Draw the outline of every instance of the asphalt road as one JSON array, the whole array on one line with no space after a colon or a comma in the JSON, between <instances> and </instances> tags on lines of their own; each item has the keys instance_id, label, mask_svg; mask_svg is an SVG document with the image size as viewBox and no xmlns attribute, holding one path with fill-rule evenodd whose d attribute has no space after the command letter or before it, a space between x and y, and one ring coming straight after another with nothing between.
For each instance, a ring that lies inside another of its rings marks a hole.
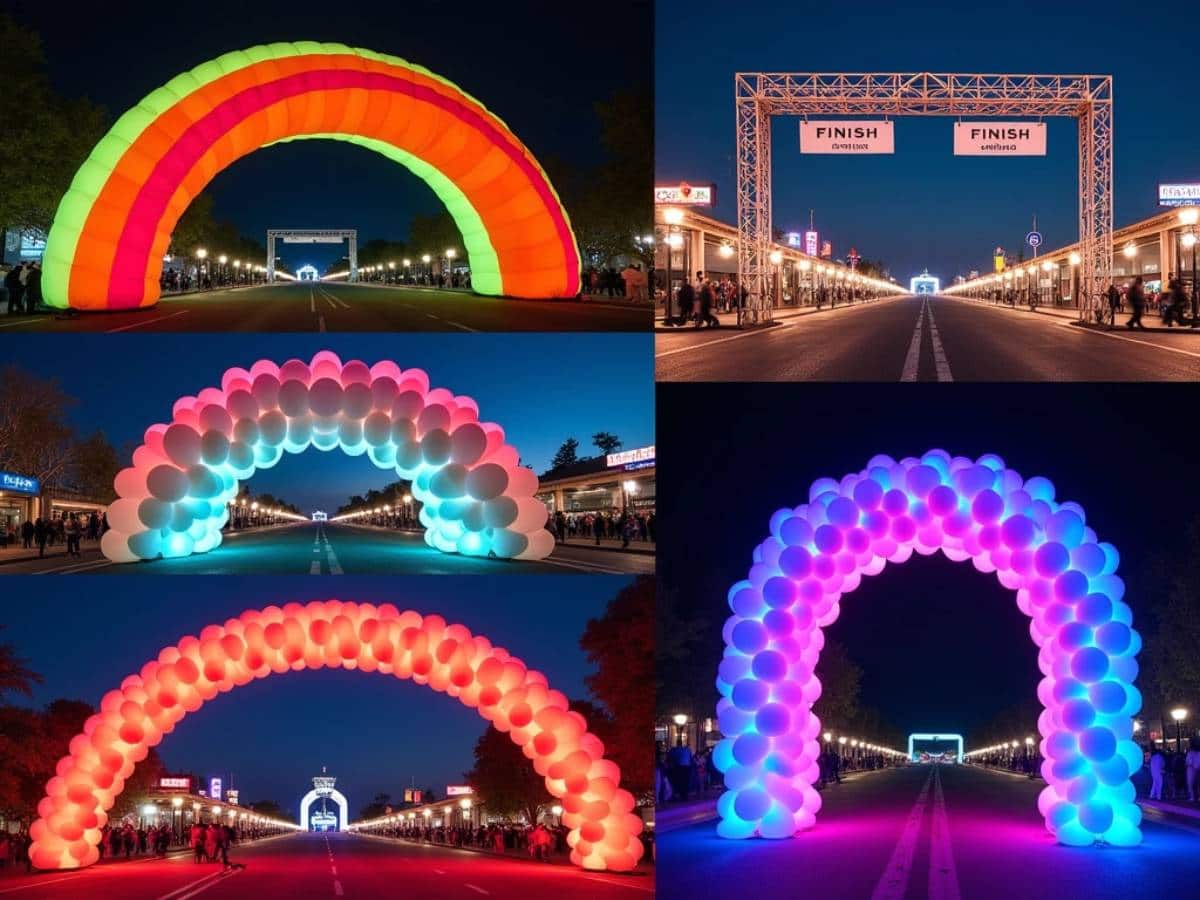
<instances>
[{"instance_id":1,"label":"asphalt road","mask_svg":"<svg viewBox=\"0 0 1200 900\"><path fill-rule=\"evenodd\" d=\"M124 900L185 900L197 896L210 900L286 898L290 900L328 900L335 897L358 898L404 897L408 900L469 900L487 896L517 900L561 900L565 897L608 898L639 898L654 894L653 875L647 871L626 875L593 874L568 865L553 865L437 847L344 834L299 833L232 850L231 859L246 866L226 875L218 865L196 864L188 857L102 865L74 873L44 873L30 878L0 879L0 895L22 900L29 898L120 898Z\"/></svg>"},{"instance_id":2,"label":"asphalt road","mask_svg":"<svg viewBox=\"0 0 1200 900\"><path fill-rule=\"evenodd\" d=\"M426 545L420 533L384 530L348 524L302 522L259 530L227 533L221 546L210 552L177 559L115 565L103 558L93 543L79 560L61 556L0 566L2 574L138 574L159 575L182 574L485 574L568 573L598 574L654 573L654 555L592 548L585 545L559 546L548 559L539 561L493 560L445 554Z\"/></svg>"},{"instance_id":3,"label":"asphalt road","mask_svg":"<svg viewBox=\"0 0 1200 900\"><path fill-rule=\"evenodd\" d=\"M1200 380L1200 335L1193 333L1132 333L1122 328L1112 332L1084 329L1061 317L946 297L906 297L779 320L780 324L756 330L687 330L656 334L656 378L660 381L1140 381Z\"/></svg>"},{"instance_id":4,"label":"asphalt road","mask_svg":"<svg viewBox=\"0 0 1200 900\"><path fill-rule=\"evenodd\" d=\"M1144 822L1144 842L1139 848L1070 848L1058 845L1046 830L1035 804L1043 782L972 766L911 766L871 773L825 789L817 826L788 841L730 841L717 838L713 821L658 835L657 854L660 884L672 884L674 897L709 896L712 885L746 886L755 900L811 896L834 900L866 898L892 900L983 898L1034 900L1128 900L1133 897L1193 896L1200 879L1200 828L1177 824L1151 811Z\"/></svg>"},{"instance_id":5,"label":"asphalt road","mask_svg":"<svg viewBox=\"0 0 1200 900\"><path fill-rule=\"evenodd\" d=\"M654 314L648 305L637 307L618 302L535 301L482 297L467 292L395 286L375 286L340 283L291 283L218 291L165 298L154 308L127 312L81 314L69 317L47 314L0 317L0 332L48 331L53 332L230 332L315 332L514 331L649 332Z\"/></svg>"}]
</instances>

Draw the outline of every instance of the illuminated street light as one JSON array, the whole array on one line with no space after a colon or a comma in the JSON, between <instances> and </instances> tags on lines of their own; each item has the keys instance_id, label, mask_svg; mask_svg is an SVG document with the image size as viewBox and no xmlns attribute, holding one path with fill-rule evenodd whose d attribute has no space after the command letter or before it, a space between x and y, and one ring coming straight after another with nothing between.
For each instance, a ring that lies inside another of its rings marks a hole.
<instances>
[{"instance_id":1,"label":"illuminated street light","mask_svg":"<svg viewBox=\"0 0 1200 900\"><path fill-rule=\"evenodd\" d=\"M1125 245L1122 251L1123 254L1126 258L1131 259L1137 255L1138 249L1134 243L1130 242Z\"/></svg>"},{"instance_id":2,"label":"illuminated street light","mask_svg":"<svg viewBox=\"0 0 1200 900\"><path fill-rule=\"evenodd\" d=\"M207 250L203 248L199 248L196 252L196 257L201 260L204 260L207 256Z\"/></svg>"},{"instance_id":3,"label":"illuminated street light","mask_svg":"<svg viewBox=\"0 0 1200 900\"><path fill-rule=\"evenodd\" d=\"M423 263L428 264L431 262L432 258L429 254L424 254L421 258Z\"/></svg>"},{"instance_id":4,"label":"illuminated street light","mask_svg":"<svg viewBox=\"0 0 1200 900\"><path fill-rule=\"evenodd\" d=\"M221 265L225 265L228 261L228 257L224 254L223 254L218 257L218 261Z\"/></svg>"},{"instance_id":5,"label":"illuminated street light","mask_svg":"<svg viewBox=\"0 0 1200 900\"><path fill-rule=\"evenodd\" d=\"M1178 217L1181 224L1187 226L1195 226L1200 220L1200 208L1194 207L1190 207L1184 209L1179 212Z\"/></svg>"},{"instance_id":6,"label":"illuminated street light","mask_svg":"<svg viewBox=\"0 0 1200 900\"><path fill-rule=\"evenodd\" d=\"M674 722L677 726L682 727L687 724L689 717L685 714L679 713L681 714L676 714L672 717Z\"/></svg>"},{"instance_id":7,"label":"illuminated street light","mask_svg":"<svg viewBox=\"0 0 1200 900\"><path fill-rule=\"evenodd\" d=\"M777 250L771 252L769 258L771 263L775 265L779 265L782 261L782 253Z\"/></svg>"},{"instance_id":8,"label":"illuminated street light","mask_svg":"<svg viewBox=\"0 0 1200 900\"><path fill-rule=\"evenodd\" d=\"M1177 743L1176 752L1181 752L1182 742L1182 722L1188 717L1188 711L1186 708L1178 707L1170 710L1170 715L1176 724L1177 730Z\"/></svg>"},{"instance_id":9,"label":"illuminated street light","mask_svg":"<svg viewBox=\"0 0 1200 900\"><path fill-rule=\"evenodd\" d=\"M726 259L731 258L734 254L734 250L733 246L727 243L722 243L718 249L718 253L720 257Z\"/></svg>"},{"instance_id":10,"label":"illuminated street light","mask_svg":"<svg viewBox=\"0 0 1200 900\"><path fill-rule=\"evenodd\" d=\"M831 732L823 732L823 738L826 743L832 742L832 736Z\"/></svg>"},{"instance_id":11,"label":"illuminated street light","mask_svg":"<svg viewBox=\"0 0 1200 900\"><path fill-rule=\"evenodd\" d=\"M446 257L451 260L455 259L457 254L456 250L452 248L448 248L445 252Z\"/></svg>"},{"instance_id":12,"label":"illuminated street light","mask_svg":"<svg viewBox=\"0 0 1200 900\"><path fill-rule=\"evenodd\" d=\"M1071 266L1078 266L1081 262L1081 255L1077 252L1071 252L1069 255L1069 262Z\"/></svg>"},{"instance_id":13,"label":"illuminated street light","mask_svg":"<svg viewBox=\"0 0 1200 900\"><path fill-rule=\"evenodd\" d=\"M666 223L673 226L681 224L685 215L682 210L674 207L670 207L663 210L663 218Z\"/></svg>"}]
</instances>

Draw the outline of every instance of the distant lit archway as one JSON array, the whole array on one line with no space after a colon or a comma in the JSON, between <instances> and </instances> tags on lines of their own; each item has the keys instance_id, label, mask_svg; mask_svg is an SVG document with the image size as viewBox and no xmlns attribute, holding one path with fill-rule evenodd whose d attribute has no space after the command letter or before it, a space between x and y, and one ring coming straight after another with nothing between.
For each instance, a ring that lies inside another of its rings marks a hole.
<instances>
[{"instance_id":1,"label":"distant lit archway","mask_svg":"<svg viewBox=\"0 0 1200 900\"><path fill-rule=\"evenodd\" d=\"M956 759L959 764L963 762L964 741L962 735L955 734L913 733L908 736L907 749L909 761L916 761L915 746L916 741L929 742L955 742L957 747Z\"/></svg>"},{"instance_id":2,"label":"distant lit archway","mask_svg":"<svg viewBox=\"0 0 1200 900\"><path fill-rule=\"evenodd\" d=\"M300 810L300 825L307 830L312 830L310 822L310 811L313 804L326 797L334 802L337 807L336 822L337 831L346 831L348 824L348 802L343 794L332 787L327 791L319 791L314 788L302 800Z\"/></svg>"},{"instance_id":3,"label":"distant lit archway","mask_svg":"<svg viewBox=\"0 0 1200 900\"><path fill-rule=\"evenodd\" d=\"M422 179L442 201L462 235L476 293L531 298L573 297L580 289L580 256L566 211L537 160L497 116L449 81L402 59L336 43L298 42L263 45L229 53L175 77L121 116L78 171L59 206L46 245L42 286L47 305L92 310L114 310L151 306L159 300L162 263L178 219L213 177L237 160L265 146L293 139L332 139L353 143L384 155ZM530 86L530 103L537 101L537 85Z\"/></svg>"},{"instance_id":4,"label":"distant lit archway","mask_svg":"<svg viewBox=\"0 0 1200 900\"><path fill-rule=\"evenodd\" d=\"M815 670L824 641L823 629L837 620L841 598L890 564L941 551L951 561L970 561L980 572L994 572L1002 585L1015 591L1018 608L1030 618L1030 635L1039 648L1042 773L1048 783L1037 802L1048 829L1062 844L1139 844L1141 814L1130 777L1142 766L1142 752L1131 736L1142 698L1134 684L1140 642L1117 570L1120 555L1112 545L1099 542L1078 503L1057 501L1053 484L1043 477L1025 479L993 454L971 460L934 449L918 458L873 457L863 471L812 483L807 504L774 513L768 538L755 549L749 577L730 588L732 615L723 628L726 647L716 683L722 696L717 708L723 739L713 753L714 764L725 774L726 791L718 802L720 836L785 838L814 825L822 802L817 790L820 723L811 708L822 692Z\"/></svg>"},{"instance_id":5,"label":"distant lit archway","mask_svg":"<svg viewBox=\"0 0 1200 900\"><path fill-rule=\"evenodd\" d=\"M220 387L210 387L175 401L171 423L151 425L131 464L115 477L116 500L106 511L110 528L100 542L103 554L114 562L183 557L217 548L241 482L279 462L284 453L339 449L351 456L366 455L377 468L393 470L412 485L412 494L420 503L426 543L443 552L483 557L541 559L553 552L554 538L544 527L548 510L536 496L539 481L532 470L523 466L500 425L479 421L478 405L469 397L432 387L422 369L402 370L395 362L342 361L331 351L320 351L308 363L294 358L281 365L262 359L247 369L231 368L224 373Z\"/></svg>"},{"instance_id":6,"label":"distant lit archway","mask_svg":"<svg viewBox=\"0 0 1200 900\"><path fill-rule=\"evenodd\" d=\"M100 710L69 743L69 754L60 760L30 830L32 863L40 869L67 869L90 865L100 859L97 846L109 812L138 764L183 719L220 694L267 676L312 669L341 668L413 680L457 699L518 744L551 795L559 799L573 864L595 870L632 870L642 854L640 818L634 814L635 798L620 786L620 772L580 714L569 709L567 697L549 686L544 675L464 626L392 606L331 600L250 610L167 647L101 699Z\"/></svg>"}]
</instances>

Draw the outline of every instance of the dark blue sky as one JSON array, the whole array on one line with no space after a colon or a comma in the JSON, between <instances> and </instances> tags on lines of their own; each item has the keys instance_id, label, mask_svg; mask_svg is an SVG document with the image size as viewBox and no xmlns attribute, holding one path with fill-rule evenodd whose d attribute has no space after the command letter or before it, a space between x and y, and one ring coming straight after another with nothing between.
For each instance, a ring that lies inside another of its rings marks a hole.
<instances>
[{"instance_id":1,"label":"dark blue sky","mask_svg":"<svg viewBox=\"0 0 1200 900\"><path fill-rule=\"evenodd\" d=\"M228 51L276 41L307 40L340 42L406 58L452 80L498 115L543 163L555 157L574 165L592 165L601 159L599 126L591 107L620 89L650 84L650 0L610 0L593 20L581 18L574 6L542 0L499 3L482 0L415 0L401 4L361 0L348 6L314 0L258 4L217 0L176 10L147 0L121 0L120 14L72 15L60 4L7 0L4 7L42 34L55 87L70 96L85 94L109 109L114 119L176 75ZM264 240L267 227L359 228L360 241L373 237L404 240L413 214L439 211L439 200L418 178L377 154L339 142L302 141L258 151L218 175L211 185L218 217L232 220L247 234ZM345 252L330 244L287 259L295 267L309 261L320 267Z\"/></svg>"},{"instance_id":2,"label":"dark blue sky","mask_svg":"<svg viewBox=\"0 0 1200 900\"><path fill-rule=\"evenodd\" d=\"M1156 212L1156 183L1200 180L1200 126L1178 67L1195 58L1195 6L1174 0L1140 8L1109 0L983 4L923 2L900 4L867 0L850 5L763 0L749 5L707 0L658 0L656 39L656 178L661 182L718 183L717 217L733 223L736 217L733 76L735 71L868 72L910 71L1113 75L1115 102L1115 220L1120 225ZM800 156L798 118L777 118L773 133L774 225L785 231L806 229L809 209L815 209L815 224L840 258L853 245L863 257L883 260L902 283L925 267L944 277L990 265L990 251L998 245L1016 253L1035 215L1049 249L1077 240L1077 155L1074 120L1048 119L1048 155L1043 158L954 158L951 117L897 119L895 156Z\"/></svg>"},{"instance_id":3,"label":"dark blue sky","mask_svg":"<svg viewBox=\"0 0 1200 900\"><path fill-rule=\"evenodd\" d=\"M599 430L616 433L630 450L655 442L651 335L592 334L540 335L536 334L252 335L72 335L69 349L61 336L29 334L5 350L5 360L45 375L69 372L59 380L67 392L80 400L69 417L84 434L101 428L120 453L128 442L139 444L148 425L169 421L174 401L220 383L221 375L232 366L247 368L262 357L280 363L294 357L308 361L317 350L331 349L345 361L356 358L370 365L384 359L426 370L433 385L475 398L483 420L499 423L525 463L543 473L563 440L573 435L580 443L579 455L597 454L590 437ZM299 455L286 455L275 467L258 473L247 482L255 493L269 493L299 506L302 511L335 509L351 496L396 480L395 470L378 470L366 456L349 457L339 451L323 452L311 449ZM67 352L73 361L104 360L104 377L93 377L84 370L53 363Z\"/></svg>"},{"instance_id":4,"label":"dark blue sky","mask_svg":"<svg viewBox=\"0 0 1200 900\"><path fill-rule=\"evenodd\" d=\"M612 577L530 576L343 579L317 587L313 579L249 577L143 579L131 578L87 578L50 583L38 590L39 602L7 608L0 640L13 645L45 679L33 700L40 705L62 696L98 704L102 695L178 639L250 609L283 602L334 599L393 604L464 624L545 674L550 684L573 699L586 697L584 679L592 670L577 643L589 619L598 616L629 579ZM323 765L336 777L353 815L380 790L396 795L414 778L418 787L435 787L440 794L472 766L474 742L487 726L477 713L442 694L392 677L339 670L323 670L262 679L218 697L182 722L158 749L171 770L232 778L244 801L274 799L298 817L298 803Z\"/></svg>"},{"instance_id":5,"label":"dark blue sky","mask_svg":"<svg viewBox=\"0 0 1200 900\"><path fill-rule=\"evenodd\" d=\"M898 459L937 448L973 458L994 452L1026 478L1041 474L1055 484L1058 499L1078 501L1098 536L1118 549L1135 627L1146 628L1146 608L1161 599L1150 595L1148 570L1156 555L1176 553L1179 565L1194 565L1180 546L1200 507L1200 481L1181 476L1195 468L1191 424L1177 412L1194 391L1194 386L1016 384L928 385L670 385L661 387L657 454L665 463L659 475L660 516L659 573L665 585L714 622L710 650L714 674L722 648L720 626L728 616L727 589L748 574L753 549L766 537L773 512L805 502L813 480L861 471L873 455L884 453ZM890 567L843 599L840 618L827 631L863 670L862 699L903 732L947 730L969 735L1004 710L1036 697L1037 653L1013 594L992 577L938 555ZM696 454L696 409L716 410L727 440L710 442L704 458L704 482L717 490L696 490L695 468L670 462ZM694 554L703 545L703 562Z\"/></svg>"}]
</instances>

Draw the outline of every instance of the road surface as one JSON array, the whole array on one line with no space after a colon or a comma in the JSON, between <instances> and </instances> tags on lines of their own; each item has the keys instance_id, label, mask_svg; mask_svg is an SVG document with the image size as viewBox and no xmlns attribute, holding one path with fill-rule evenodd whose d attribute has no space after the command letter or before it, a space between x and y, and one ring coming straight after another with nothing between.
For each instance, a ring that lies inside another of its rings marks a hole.
<instances>
[{"instance_id":1,"label":"road surface","mask_svg":"<svg viewBox=\"0 0 1200 900\"><path fill-rule=\"evenodd\" d=\"M572 866L540 864L517 858L500 858L480 853L345 834L301 833L267 840L231 851L231 859L246 866L227 875L219 865L196 864L187 856L103 865L74 873L45 873L29 878L0 878L0 896L17 900L71 900L75 898L119 898L123 900L185 900L198 896L206 900L233 900L237 898L308 900L403 897L407 900L480 900L483 896L504 900L562 900L570 897L633 900L653 895L653 874L648 870L626 875L592 874Z\"/></svg>"},{"instance_id":2,"label":"road surface","mask_svg":"<svg viewBox=\"0 0 1200 900\"><path fill-rule=\"evenodd\" d=\"M165 298L154 308L127 312L82 314L69 317L47 314L0 318L0 332L48 331L53 332L210 332L441 331L482 332L526 331L649 332L653 315L650 305L636 306L620 302L533 301L483 297L468 292L397 286L373 286L334 282L328 283L287 283Z\"/></svg>"},{"instance_id":3,"label":"road surface","mask_svg":"<svg viewBox=\"0 0 1200 900\"><path fill-rule=\"evenodd\" d=\"M1143 845L1137 848L1071 848L1058 845L1045 828L1035 803L1043 782L972 766L924 765L868 773L825 790L817 827L789 841L729 841L718 838L712 821L660 835L657 841L659 877L679 897L711 896L712 885L755 887L747 894L757 900L780 900L802 896L888 900L984 898L1034 900L1127 900L1138 897L1193 895L1200 876L1200 828L1180 825L1150 810L1145 816Z\"/></svg>"},{"instance_id":4,"label":"road surface","mask_svg":"<svg viewBox=\"0 0 1200 900\"><path fill-rule=\"evenodd\" d=\"M593 548L583 545L559 546L548 559L539 561L493 560L446 554L427 546L420 533L379 529L348 524L303 522L244 532L227 533L221 546L210 552L177 559L118 565L107 562L92 543L81 560L62 556L3 565L0 574L308 574L317 575L368 574L482 574L571 573L600 574L654 573L654 555Z\"/></svg>"},{"instance_id":5,"label":"road surface","mask_svg":"<svg viewBox=\"0 0 1200 900\"><path fill-rule=\"evenodd\" d=\"M940 296L931 298L910 296L782 319L774 326L746 331L685 329L656 335L656 376L659 381L1136 381L1200 380L1200 335L1193 333L1132 333L1123 328L1111 332L1084 329L1059 316Z\"/></svg>"}]
</instances>

